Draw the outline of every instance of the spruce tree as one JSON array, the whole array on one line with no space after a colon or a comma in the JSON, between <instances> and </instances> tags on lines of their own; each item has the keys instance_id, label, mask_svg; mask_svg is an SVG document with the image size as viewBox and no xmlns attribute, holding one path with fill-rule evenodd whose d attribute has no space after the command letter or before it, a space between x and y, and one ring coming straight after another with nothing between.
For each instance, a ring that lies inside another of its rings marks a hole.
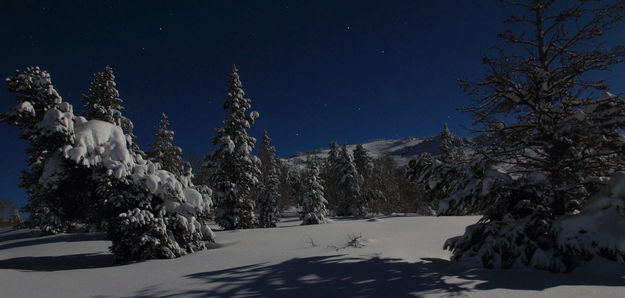
<instances>
[{"instance_id":1,"label":"spruce tree","mask_svg":"<svg viewBox=\"0 0 625 298\"><path fill-rule=\"evenodd\" d=\"M336 141L334 139L330 144L330 149L321 169L321 175L324 187L325 195L328 201L328 207L332 210L337 210L340 196L340 191L338 183L339 177L338 173L339 161L339 155L340 149Z\"/></svg>"},{"instance_id":2,"label":"spruce tree","mask_svg":"<svg viewBox=\"0 0 625 298\"><path fill-rule=\"evenodd\" d=\"M452 260L472 260L486 267L508 268L520 264L559 272L570 270L589 255L572 245L563 245L558 241L559 221L567 216L578 213L612 170L618 169L625 143L619 131L625 127L625 103L621 97L609 94L598 96L608 88L603 81L597 79L597 71L605 70L625 59L625 47L605 48L598 39L625 17L625 6L622 1L595 2L582 0L565 2L546 0L527 0L506 3L518 9L520 13L507 19L515 26L500 35L506 46L498 48L497 55L483 58L488 70L485 78L478 82L464 82L463 87L471 94L476 96L474 105L467 108L473 115L479 130L488 137L488 147L479 153L490 162L507 164L517 179L493 192L492 206L480 222L466 229L465 235L448 240L446 247L453 251Z\"/></svg>"},{"instance_id":3,"label":"spruce tree","mask_svg":"<svg viewBox=\"0 0 625 298\"><path fill-rule=\"evenodd\" d=\"M362 178L361 187L361 195L360 204L366 204L369 212L372 206L379 206L379 201L388 201L382 191L388 187L380 185L379 180L384 179L380 172L376 172L374 166L372 157L370 157L366 149L359 143L353 151L353 157L357 172L359 173Z\"/></svg>"},{"instance_id":4,"label":"spruce tree","mask_svg":"<svg viewBox=\"0 0 625 298\"><path fill-rule=\"evenodd\" d=\"M319 224L327 223L326 216L327 212L326 207L327 202L324 197L324 189L322 185L323 181L321 180L318 166L315 161L309 161L309 167L305 174L302 205L302 225Z\"/></svg>"},{"instance_id":5,"label":"spruce tree","mask_svg":"<svg viewBox=\"0 0 625 298\"><path fill-rule=\"evenodd\" d=\"M88 93L83 98L85 109L84 116L90 120L99 120L104 121L121 126L121 112L123 108L122 104L123 100L119 97L119 93L116 87L115 78L112 68L110 66L106 66L104 70L105 71L94 73Z\"/></svg>"},{"instance_id":6,"label":"spruce tree","mask_svg":"<svg viewBox=\"0 0 625 298\"><path fill-rule=\"evenodd\" d=\"M352 215L361 216L366 215L366 203L362 195L361 188L363 181L362 177L358 172L354 163L353 158L349 153L346 146L343 145L339 154L338 176L339 174L338 185L340 190L338 204L336 212L337 215Z\"/></svg>"},{"instance_id":7,"label":"spruce tree","mask_svg":"<svg viewBox=\"0 0 625 298\"><path fill-rule=\"evenodd\" d=\"M258 153L261 164L261 187L257 198L258 220L258 227L275 227L279 219L278 201L280 200L280 186L278 162L275 152L276 150L274 146L271 146L271 140L266 130L262 137L262 142Z\"/></svg>"},{"instance_id":8,"label":"spruce tree","mask_svg":"<svg viewBox=\"0 0 625 298\"><path fill-rule=\"evenodd\" d=\"M372 177L371 176L373 173L373 159L369 155L366 149L359 143L353 151L353 155L354 163L358 172L363 178L365 183L369 181Z\"/></svg>"},{"instance_id":9,"label":"spruce tree","mask_svg":"<svg viewBox=\"0 0 625 298\"><path fill-rule=\"evenodd\" d=\"M137 154L144 157L145 153L139 148L136 142L137 137L134 134L134 126L131 120L122 115L122 111L124 110L123 103L116 86L115 77L113 70L109 65L101 72L94 73L88 93L83 98L85 109L84 116L89 120L99 120L114 124L121 127L129 140L128 143L133 154Z\"/></svg>"},{"instance_id":10,"label":"spruce tree","mask_svg":"<svg viewBox=\"0 0 625 298\"><path fill-rule=\"evenodd\" d=\"M40 228L43 233L50 234L65 231L69 228L67 222L61 219L62 215L57 203L63 198L59 196L59 192L50 191L58 188L58 181L45 179L45 186L40 183L43 177L51 175L55 172L53 168L46 171L46 160L53 156L59 161L55 168L65 169L64 161L58 157L60 147L71 142L73 132L71 106L62 102L61 98L53 87L49 73L37 67L29 67L24 71L17 71L15 75L6 79L8 91L16 94L17 105L9 111L0 115L0 121L19 128L21 138L29 142L30 146L26 151L28 168L22 172L20 186L26 190L28 203L24 209L31 214L28 221L31 228ZM49 130L52 125L56 129Z\"/></svg>"},{"instance_id":11,"label":"spruce tree","mask_svg":"<svg viewBox=\"0 0 625 298\"><path fill-rule=\"evenodd\" d=\"M218 147L206 160L204 166L211 168L206 171L210 173L209 184L214 189L215 209L215 221L226 230L255 227L256 219L254 213L255 205L250 195L251 188L258 183L258 178L260 174L258 158L250 154L256 141L253 137L248 136L247 131L258 116L257 112L246 113L251 107L251 100L244 97L244 93L236 66L233 66L228 84L224 106L226 117L221 126L217 131L211 142Z\"/></svg>"},{"instance_id":12,"label":"spruce tree","mask_svg":"<svg viewBox=\"0 0 625 298\"><path fill-rule=\"evenodd\" d=\"M182 148L173 145L174 132L168 128L170 123L166 114L162 113L160 121L156 129L154 141L150 144L152 151L147 154L149 159L160 164L161 168L175 174L178 178L184 175L190 167L190 164L182 159Z\"/></svg>"},{"instance_id":13,"label":"spruce tree","mask_svg":"<svg viewBox=\"0 0 625 298\"><path fill-rule=\"evenodd\" d=\"M453 142L453 136L449 130L447 123L445 123L442 131L440 134L439 158L439 160L445 163L451 163L457 160L456 151Z\"/></svg>"}]
</instances>

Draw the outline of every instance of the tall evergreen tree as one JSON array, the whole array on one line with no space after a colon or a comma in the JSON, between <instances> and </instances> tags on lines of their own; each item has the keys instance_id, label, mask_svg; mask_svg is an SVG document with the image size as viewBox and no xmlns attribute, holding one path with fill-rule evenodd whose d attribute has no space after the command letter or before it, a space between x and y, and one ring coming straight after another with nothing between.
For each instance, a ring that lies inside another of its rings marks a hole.
<instances>
[{"instance_id":1,"label":"tall evergreen tree","mask_svg":"<svg viewBox=\"0 0 625 298\"><path fill-rule=\"evenodd\" d=\"M115 77L113 70L110 66L106 66L102 72L98 72L94 74L87 94L82 98L85 106L85 111L84 116L89 120L99 120L111 123L121 127L129 140L128 143L133 154L138 154L145 158L145 153L139 148L136 141L137 137L134 134L134 126L131 120L122 115L122 111L124 110L123 101L119 96L119 92L116 86Z\"/></svg>"},{"instance_id":2,"label":"tall evergreen tree","mask_svg":"<svg viewBox=\"0 0 625 298\"><path fill-rule=\"evenodd\" d=\"M149 159L160 164L161 168L175 174L179 178L190 169L190 164L182 159L182 148L173 145L174 132L169 128L170 123L166 114L162 113L160 121L156 129L154 141L150 144L152 151L147 154Z\"/></svg>"},{"instance_id":3,"label":"tall evergreen tree","mask_svg":"<svg viewBox=\"0 0 625 298\"><path fill-rule=\"evenodd\" d=\"M26 151L28 168L22 172L20 186L26 190L28 203L24 210L31 214L29 221L31 227L40 229L45 233L57 233L67 229L66 223L61 220L61 215L56 203L60 198L57 192L50 191L58 188L57 181L44 186L40 183L42 176L51 174L53 169L45 170L45 161L52 156L59 155L58 149L64 145L72 142L73 127L70 123L72 117L71 106L63 103L60 96L53 87L49 73L37 67L29 67L24 71L19 71L13 76L6 79L9 92L15 93L17 103L15 107L9 111L0 115L0 121L20 128L20 137L30 143L30 147ZM57 167L62 169L64 162L59 157ZM53 125L57 126L59 131L45 129Z\"/></svg>"},{"instance_id":4,"label":"tall evergreen tree","mask_svg":"<svg viewBox=\"0 0 625 298\"><path fill-rule=\"evenodd\" d=\"M327 156L321 170L321 175L324 187L325 195L328 201L328 207L332 210L337 210L340 195L340 191L338 183L339 177L338 173L339 165L339 159L340 149L336 141L334 139L330 144L330 148Z\"/></svg>"},{"instance_id":5,"label":"tall evergreen tree","mask_svg":"<svg viewBox=\"0 0 625 298\"><path fill-rule=\"evenodd\" d=\"M453 136L449 130L447 123L445 123L442 131L440 134L439 158L441 162L447 163L451 163L457 160L456 151L453 142Z\"/></svg>"},{"instance_id":6,"label":"tall evergreen tree","mask_svg":"<svg viewBox=\"0 0 625 298\"><path fill-rule=\"evenodd\" d=\"M366 214L366 202L365 202L361 192L361 188L363 180L361 175L358 172L354 163L353 158L349 153L346 146L343 145L339 154L338 176L339 174L338 184L340 191L339 196L339 200L336 213L338 215L354 215L361 216Z\"/></svg>"},{"instance_id":7,"label":"tall evergreen tree","mask_svg":"<svg viewBox=\"0 0 625 298\"><path fill-rule=\"evenodd\" d=\"M233 66L228 84L224 106L226 113L226 118L222 123L222 127L218 128L212 142L218 148L205 160L205 167L210 167L206 172L210 172L209 184L214 189L215 217L217 224L228 230L255 227L256 219L254 213L255 205L250 195L251 188L258 183L260 161L251 152L256 141L253 137L248 136L247 130L258 116L257 112L246 113L251 107L251 99L245 98L237 68Z\"/></svg>"},{"instance_id":8,"label":"tall evergreen tree","mask_svg":"<svg viewBox=\"0 0 625 298\"><path fill-rule=\"evenodd\" d=\"M570 270L589 256L576 245L563 245L558 240L558 222L566 216L578 213L606 176L618 166L625 144L619 130L625 128L625 104L622 98L614 95L596 96L608 88L603 81L596 79L596 71L604 70L625 59L625 47L605 48L597 39L625 17L625 4L621 1L582 1L525 0L506 2L519 10L519 15L510 17L507 21L514 24L513 29L504 31L500 36L507 46L499 49L498 55L484 58L488 71L485 78L478 82L464 82L463 87L476 97L475 105L468 107L480 129L489 137L489 145L481 154L493 162L510 164L510 171L520 177L513 182L492 193L497 195L490 209L479 223L467 228L464 236L450 239L445 246L453 251L453 260L474 260L486 267L509 267L520 264L561 272Z\"/></svg>"},{"instance_id":9,"label":"tall evergreen tree","mask_svg":"<svg viewBox=\"0 0 625 298\"><path fill-rule=\"evenodd\" d=\"M275 227L279 219L278 201L280 200L280 189L279 170L277 157L275 153L276 150L274 146L271 146L271 140L266 130L262 137L262 142L259 151L259 158L261 162L261 187L257 198L258 210L258 227Z\"/></svg>"},{"instance_id":10,"label":"tall evergreen tree","mask_svg":"<svg viewBox=\"0 0 625 298\"><path fill-rule=\"evenodd\" d=\"M303 192L302 209L303 218L302 225L319 224L327 223L326 216L327 211L326 206L327 202L324 197L324 190L320 176L319 168L315 161L309 161L309 167L305 174L304 188Z\"/></svg>"},{"instance_id":11,"label":"tall evergreen tree","mask_svg":"<svg viewBox=\"0 0 625 298\"><path fill-rule=\"evenodd\" d=\"M373 159L369 155L366 149L359 143L354 150L353 155L354 163L358 172L363 178L365 183L369 181L372 177L373 171Z\"/></svg>"},{"instance_id":12,"label":"tall evergreen tree","mask_svg":"<svg viewBox=\"0 0 625 298\"><path fill-rule=\"evenodd\" d=\"M123 100L119 97L119 93L116 87L115 78L112 68L110 66L106 66L104 70L105 71L94 73L88 93L83 98L85 109L84 115L87 119L104 121L121 126L121 112L123 108L122 104Z\"/></svg>"}]
</instances>

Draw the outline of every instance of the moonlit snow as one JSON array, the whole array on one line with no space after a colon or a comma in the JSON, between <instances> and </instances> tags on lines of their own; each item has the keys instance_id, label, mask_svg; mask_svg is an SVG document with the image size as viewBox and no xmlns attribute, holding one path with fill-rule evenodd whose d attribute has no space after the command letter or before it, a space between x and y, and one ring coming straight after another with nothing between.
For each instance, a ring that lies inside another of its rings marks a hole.
<instances>
[{"instance_id":1,"label":"moonlit snow","mask_svg":"<svg viewBox=\"0 0 625 298\"><path fill-rule=\"evenodd\" d=\"M26 230L12 231L0 230L0 273L3 297L255 297L520 297L623 297L625 290L625 266L599 258L566 274L556 274L527 268L508 270L465 269L460 265L448 263L449 253L441 249L445 239L461 234L466 226L477 221L479 217L442 217L396 216L371 221L366 219L352 220L339 218L326 225L300 226L297 218L284 219L276 228L216 232L217 244L210 249L194 253L177 259L155 260L119 265L113 264L113 255L108 252L109 241L105 241L102 234L63 234L39 238L30 236ZM346 245L349 235L362 235L363 248L334 249Z\"/></svg>"}]
</instances>

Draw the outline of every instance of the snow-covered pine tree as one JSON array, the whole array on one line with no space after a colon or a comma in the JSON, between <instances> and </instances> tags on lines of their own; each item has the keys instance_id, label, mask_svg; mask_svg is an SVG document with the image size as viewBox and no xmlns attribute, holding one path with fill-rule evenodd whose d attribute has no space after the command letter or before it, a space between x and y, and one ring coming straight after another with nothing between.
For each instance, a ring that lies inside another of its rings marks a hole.
<instances>
[{"instance_id":1,"label":"snow-covered pine tree","mask_svg":"<svg viewBox=\"0 0 625 298\"><path fill-rule=\"evenodd\" d=\"M319 224L323 224L327 222L326 217L327 211L326 206L327 202L324 196L324 189L322 185L323 182L320 177L319 168L316 161L311 161L308 163L309 167L305 173L304 184L302 204L302 225Z\"/></svg>"},{"instance_id":2,"label":"snow-covered pine tree","mask_svg":"<svg viewBox=\"0 0 625 298\"><path fill-rule=\"evenodd\" d=\"M275 227L279 219L278 201L280 200L280 186L278 162L275 147L271 145L271 139L266 131L264 131L261 145L259 149L258 155L261 162L261 174L260 179L261 185L257 199L258 221L258 226L264 228L271 227Z\"/></svg>"},{"instance_id":3,"label":"snow-covered pine tree","mask_svg":"<svg viewBox=\"0 0 625 298\"><path fill-rule=\"evenodd\" d=\"M224 108L226 112L226 118L223 122L221 127L216 130L216 134L212 140L217 149L206 159L204 166L211 168L206 171L210 173L209 184L214 189L215 217L217 224L228 230L246 228L253 228L256 224L256 219L254 213L255 205L250 193L251 188L258 183L260 160L251 154L256 140L247 134L247 130L258 116L258 112L254 111L248 114L247 110L251 107L251 100L244 97L244 93L236 66L233 66L226 92L226 98L224 102Z\"/></svg>"},{"instance_id":4,"label":"snow-covered pine tree","mask_svg":"<svg viewBox=\"0 0 625 298\"><path fill-rule=\"evenodd\" d=\"M454 148L453 140L453 136L449 130L447 123L444 123L444 127L440 134L439 158L440 161L447 164L452 163L457 160L456 152L458 151Z\"/></svg>"},{"instance_id":5,"label":"snow-covered pine tree","mask_svg":"<svg viewBox=\"0 0 625 298\"><path fill-rule=\"evenodd\" d=\"M24 71L19 71L13 76L6 79L9 92L15 93L17 104L13 109L0 115L0 121L20 128L20 137L30 143L30 147L26 150L28 169L22 172L20 186L25 189L28 196L25 211L31 214L27 224L33 228L39 228L45 234L61 232L68 229L68 223L62 220L58 204L59 199L58 192L50 192L54 189L58 188L57 181L51 181L42 186L42 177L49 175L57 169L50 168L46 170L45 160L58 154L57 149L68 143L72 142L73 127L70 122L73 116L70 106L62 102L61 98L53 87L49 73L37 67L29 67ZM45 122L52 122L60 120L59 131L47 131L41 124ZM64 169L63 161L59 160L55 168ZM52 114L48 112L54 110Z\"/></svg>"},{"instance_id":6,"label":"snow-covered pine tree","mask_svg":"<svg viewBox=\"0 0 625 298\"><path fill-rule=\"evenodd\" d=\"M118 259L129 260L162 257L176 257L204 248L206 242L214 241L214 236L205 218L211 205L210 189L197 189L189 182L190 178L179 178L167 171L159 170L157 165L130 153L127 137L118 125L99 120L87 120L83 117L74 117L72 105L63 101L52 86L49 73L31 66L27 70L7 79L9 91L16 93L17 107L1 115L1 120L21 128L21 136L31 143L28 172L23 176L22 185L30 196L26 211L31 213L29 225L39 228L45 233L64 232L76 224L94 224L99 227L104 227L113 243L112 250Z\"/></svg>"},{"instance_id":7,"label":"snow-covered pine tree","mask_svg":"<svg viewBox=\"0 0 625 298\"><path fill-rule=\"evenodd\" d=\"M129 140L133 154L138 154L144 157L145 153L141 151L136 142L136 137L133 132L134 126L131 120L123 116L122 112L124 108L122 105L123 101L119 96L119 92L116 86L115 77L113 70L109 65L101 72L94 73L88 93L83 98L85 109L84 116L89 120L99 120L114 124L121 127Z\"/></svg>"},{"instance_id":8,"label":"snow-covered pine tree","mask_svg":"<svg viewBox=\"0 0 625 298\"><path fill-rule=\"evenodd\" d=\"M119 92L116 88L115 77L112 69L110 66L106 66L104 71L95 73L93 76L90 87L87 94L83 96L83 101L85 108L84 117L91 120L99 120L104 121L121 126L120 118L120 114L123 109L122 105L123 101L119 96Z\"/></svg>"},{"instance_id":9,"label":"snow-covered pine tree","mask_svg":"<svg viewBox=\"0 0 625 298\"><path fill-rule=\"evenodd\" d=\"M162 113L160 121L156 129L154 141L150 144L152 151L147 153L149 159L160 164L161 168L175 174L176 176L180 177L185 174L190 167L190 164L182 158L182 148L173 145L174 132L168 128L170 123L166 114Z\"/></svg>"},{"instance_id":10,"label":"snow-covered pine tree","mask_svg":"<svg viewBox=\"0 0 625 298\"><path fill-rule=\"evenodd\" d=\"M340 194L340 190L338 184L339 177L338 173L339 161L339 155L340 149L336 141L334 139L330 144L330 148L327 156L321 168L321 176L323 183L326 198L328 201L328 206L330 210L337 210L339 201Z\"/></svg>"},{"instance_id":11,"label":"snow-covered pine tree","mask_svg":"<svg viewBox=\"0 0 625 298\"><path fill-rule=\"evenodd\" d=\"M604 92L608 88L602 80L597 80L597 71L605 70L625 59L625 47L605 48L598 39L625 17L624 1L578 1L526 0L506 3L519 9L519 15L507 19L515 26L498 36L504 40L506 47L500 47L497 56L483 58L488 70L485 78L478 82L463 82L463 88L476 97L476 103L466 109L473 114L478 129L489 137L489 145L481 154L492 162L510 165L510 172L520 177L515 181L494 191L497 195L490 209L479 222L467 228L465 234L448 240L445 247L453 251L452 260L467 260L485 267L506 268L523 265L559 272L572 270L580 261L592 256L577 249L570 242L565 245L557 241L559 220L579 211L606 176L617 167L625 146L619 130L625 128L625 103L621 97L610 94L598 96L597 92Z\"/></svg>"},{"instance_id":12,"label":"snow-covered pine tree","mask_svg":"<svg viewBox=\"0 0 625 298\"><path fill-rule=\"evenodd\" d=\"M361 189L363 178L358 172L354 163L353 158L348 151L346 145L343 145L339 153L338 176L339 174L338 185L340 190L338 204L336 212L337 216L346 215L365 216L367 211L365 198L362 196Z\"/></svg>"},{"instance_id":13,"label":"snow-covered pine tree","mask_svg":"<svg viewBox=\"0 0 625 298\"><path fill-rule=\"evenodd\" d=\"M362 176L361 193L361 201L367 204L369 208L373 206L380 206L380 201L386 201L382 190L388 188L380 186L379 180L384 178L380 175L375 175L383 172L374 173L374 167L373 160L365 148L359 143L353 151L353 157L357 172Z\"/></svg>"},{"instance_id":14,"label":"snow-covered pine tree","mask_svg":"<svg viewBox=\"0 0 625 298\"><path fill-rule=\"evenodd\" d=\"M353 157L357 172L363 177L365 183L370 180L373 173L373 159L369 155L366 149L359 143L353 151Z\"/></svg>"}]
</instances>

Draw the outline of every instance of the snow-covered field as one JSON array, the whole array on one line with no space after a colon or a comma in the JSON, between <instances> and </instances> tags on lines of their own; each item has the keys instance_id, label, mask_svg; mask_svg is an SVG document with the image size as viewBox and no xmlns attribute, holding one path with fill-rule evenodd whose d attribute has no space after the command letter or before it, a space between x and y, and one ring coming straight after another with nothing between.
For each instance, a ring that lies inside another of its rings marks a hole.
<instances>
[{"instance_id":1,"label":"snow-covered field","mask_svg":"<svg viewBox=\"0 0 625 298\"><path fill-rule=\"evenodd\" d=\"M43 237L32 237L25 231L0 230L0 297L172 297L176 296L215 297L451 297L625 297L625 266L598 259L568 274L556 274L528 269L518 270L466 270L448 262L449 253L442 250L443 242L448 238L462 233L465 226L476 221L477 217L413 217L384 217L377 219L341 219L325 225L299 226L299 220L285 219L278 228L230 231L216 231L218 244L207 250L172 260L155 260L115 266L112 255L108 251L109 241L102 240L102 234L69 234ZM339 249L346 244L349 235L362 235L364 247Z\"/></svg>"}]
</instances>

